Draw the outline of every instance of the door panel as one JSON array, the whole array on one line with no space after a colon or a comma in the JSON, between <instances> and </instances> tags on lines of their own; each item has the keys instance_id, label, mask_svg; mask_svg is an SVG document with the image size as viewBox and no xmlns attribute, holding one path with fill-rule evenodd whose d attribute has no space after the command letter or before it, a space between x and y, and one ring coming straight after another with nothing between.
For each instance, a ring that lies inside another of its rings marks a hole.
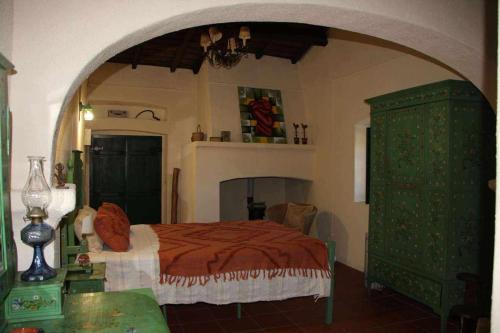
<instances>
[{"instance_id":1,"label":"door panel","mask_svg":"<svg viewBox=\"0 0 500 333\"><path fill-rule=\"evenodd\" d=\"M90 202L92 207L96 208L100 206L102 202L112 202L121 206L127 214L131 224L144 224L161 223L161 170L162 144L161 137L94 135L92 139L91 162Z\"/></svg>"},{"instance_id":2,"label":"door panel","mask_svg":"<svg viewBox=\"0 0 500 333\"><path fill-rule=\"evenodd\" d=\"M371 253L376 253L382 256L385 248L384 241L384 225L385 215L386 189L385 175L386 153L385 149L386 141L386 116L384 112L380 114L372 114L371 119L371 129L370 133L371 137L370 142L371 146L370 153L370 205L369 228L369 248Z\"/></svg>"},{"instance_id":3,"label":"door panel","mask_svg":"<svg viewBox=\"0 0 500 333\"><path fill-rule=\"evenodd\" d=\"M389 125L387 132L386 149L388 176L386 187L389 198L390 206L386 207L385 231L386 243L386 252L400 264L414 267L418 267L421 260L421 251L424 240L421 231L422 215L423 141L424 137L423 112L419 107L412 107L393 112L389 116Z\"/></svg>"}]
</instances>

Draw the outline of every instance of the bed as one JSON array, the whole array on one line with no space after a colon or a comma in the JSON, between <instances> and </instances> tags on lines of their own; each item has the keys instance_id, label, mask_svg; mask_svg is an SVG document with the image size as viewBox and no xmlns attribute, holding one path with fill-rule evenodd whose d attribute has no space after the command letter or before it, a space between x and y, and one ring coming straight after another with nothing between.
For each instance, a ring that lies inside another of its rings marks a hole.
<instances>
[{"instance_id":1,"label":"bed","mask_svg":"<svg viewBox=\"0 0 500 333\"><path fill-rule=\"evenodd\" d=\"M287 268L279 270L266 269L242 272L239 268L226 273L206 275L204 279L171 275L173 266L169 266L170 274L165 270L164 255L170 255L168 244L181 242L178 237L172 241L174 232L187 235L192 250L182 252L191 253L201 243L205 242L208 247L219 240L206 239L206 234L218 228L216 232L229 232L231 239L243 234L253 236L245 237L257 251L241 251L237 248L239 262L243 265L247 262L255 262L253 256L267 245L271 232L275 232L279 237L274 237L284 248L270 250L262 255L267 257L270 252L280 252L281 254L268 260L273 262L279 257L286 257L281 253L287 245L295 241L294 251L312 251L303 244L310 237L299 235L282 226L269 221L241 221L239 222L219 222L211 224L185 224L154 226L146 225L132 225L130 231L130 246L127 252L116 252L105 248L99 253L89 252L90 262L106 262L106 291L116 291L140 288L151 288L159 304L189 304L200 302L214 304L243 303L279 300L302 296L327 297L325 323L331 324L333 316L333 267L335 252L335 242L328 242L322 249L321 257L326 260L327 270L312 269L306 270ZM74 151L68 166L68 181L77 184L77 200L75 211L68 215L63 222L61 230L61 264L73 263L81 249L75 236L73 223L83 202L82 179L82 164L79 151ZM179 260L177 267L183 269L198 258L194 253L183 261ZM287 263L293 263L295 254L287 257ZM194 234L201 236L192 241ZM212 256L218 257L221 251ZM207 265L201 264L192 269ZM226 246L222 252L228 252ZM302 262L298 258L294 262Z\"/></svg>"}]
</instances>

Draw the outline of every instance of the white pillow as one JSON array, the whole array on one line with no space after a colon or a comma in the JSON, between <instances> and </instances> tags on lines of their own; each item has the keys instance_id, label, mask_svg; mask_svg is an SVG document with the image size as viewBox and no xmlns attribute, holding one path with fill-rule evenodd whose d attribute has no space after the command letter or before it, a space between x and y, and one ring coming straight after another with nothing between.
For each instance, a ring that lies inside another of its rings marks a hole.
<instances>
[{"instance_id":1,"label":"white pillow","mask_svg":"<svg viewBox=\"0 0 500 333\"><path fill-rule=\"evenodd\" d=\"M74 227L75 233L77 237L81 242L82 239L82 228L83 220L88 217L93 221L97 213L94 209L88 206L84 206L79 212L74 222ZM103 248L103 242L95 231L94 234L86 235L89 251L90 252L95 252L100 253Z\"/></svg>"}]
</instances>

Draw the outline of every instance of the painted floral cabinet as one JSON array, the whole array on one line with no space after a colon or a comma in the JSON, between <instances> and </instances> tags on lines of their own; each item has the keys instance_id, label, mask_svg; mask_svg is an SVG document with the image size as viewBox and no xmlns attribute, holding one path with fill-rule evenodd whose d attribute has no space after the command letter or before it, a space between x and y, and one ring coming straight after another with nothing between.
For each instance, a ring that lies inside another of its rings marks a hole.
<instances>
[{"instance_id":1,"label":"painted floral cabinet","mask_svg":"<svg viewBox=\"0 0 500 333\"><path fill-rule=\"evenodd\" d=\"M12 287L16 270L16 252L12 232L10 200L10 113L7 102L7 76L13 67L0 53L0 166L1 164L0 173L0 299L2 303ZM0 306L0 332L4 328L6 323L4 307Z\"/></svg>"},{"instance_id":2,"label":"painted floral cabinet","mask_svg":"<svg viewBox=\"0 0 500 333\"><path fill-rule=\"evenodd\" d=\"M371 107L371 139L369 245L368 281L383 284L409 296L433 308L442 317L442 331L445 331L447 316L452 305L463 303L464 284L456 279L457 272L467 272L490 276L492 254L491 250L493 226L493 193L487 188L487 181L494 177L494 129L495 119L494 114L480 93L470 82L448 80L392 93L367 100Z\"/></svg>"}]
</instances>

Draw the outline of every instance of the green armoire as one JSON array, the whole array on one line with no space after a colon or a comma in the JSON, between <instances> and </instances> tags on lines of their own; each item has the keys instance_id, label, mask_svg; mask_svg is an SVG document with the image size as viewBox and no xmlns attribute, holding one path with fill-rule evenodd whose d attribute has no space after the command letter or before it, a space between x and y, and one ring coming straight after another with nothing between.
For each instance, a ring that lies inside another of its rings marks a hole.
<instances>
[{"instance_id":1,"label":"green armoire","mask_svg":"<svg viewBox=\"0 0 500 333\"><path fill-rule=\"evenodd\" d=\"M13 65L0 53L0 332L5 329L6 321L6 317L3 304L6 297L14 283L14 278L16 270L16 264L17 256L12 231L11 213L10 204L10 150L11 146L10 121L10 112L8 107L7 98L8 94L7 87L7 77L13 68Z\"/></svg>"},{"instance_id":2,"label":"green armoire","mask_svg":"<svg viewBox=\"0 0 500 333\"><path fill-rule=\"evenodd\" d=\"M413 298L429 306L441 316L441 331L445 332L449 311L453 305L462 304L464 300L464 283L456 278L457 273L464 272L475 273L486 279L491 275L494 194L488 187L488 180L494 178L495 120L494 114L482 95L470 82L447 80L384 95L366 100L371 107L370 200L367 282L377 282Z\"/></svg>"}]
</instances>

